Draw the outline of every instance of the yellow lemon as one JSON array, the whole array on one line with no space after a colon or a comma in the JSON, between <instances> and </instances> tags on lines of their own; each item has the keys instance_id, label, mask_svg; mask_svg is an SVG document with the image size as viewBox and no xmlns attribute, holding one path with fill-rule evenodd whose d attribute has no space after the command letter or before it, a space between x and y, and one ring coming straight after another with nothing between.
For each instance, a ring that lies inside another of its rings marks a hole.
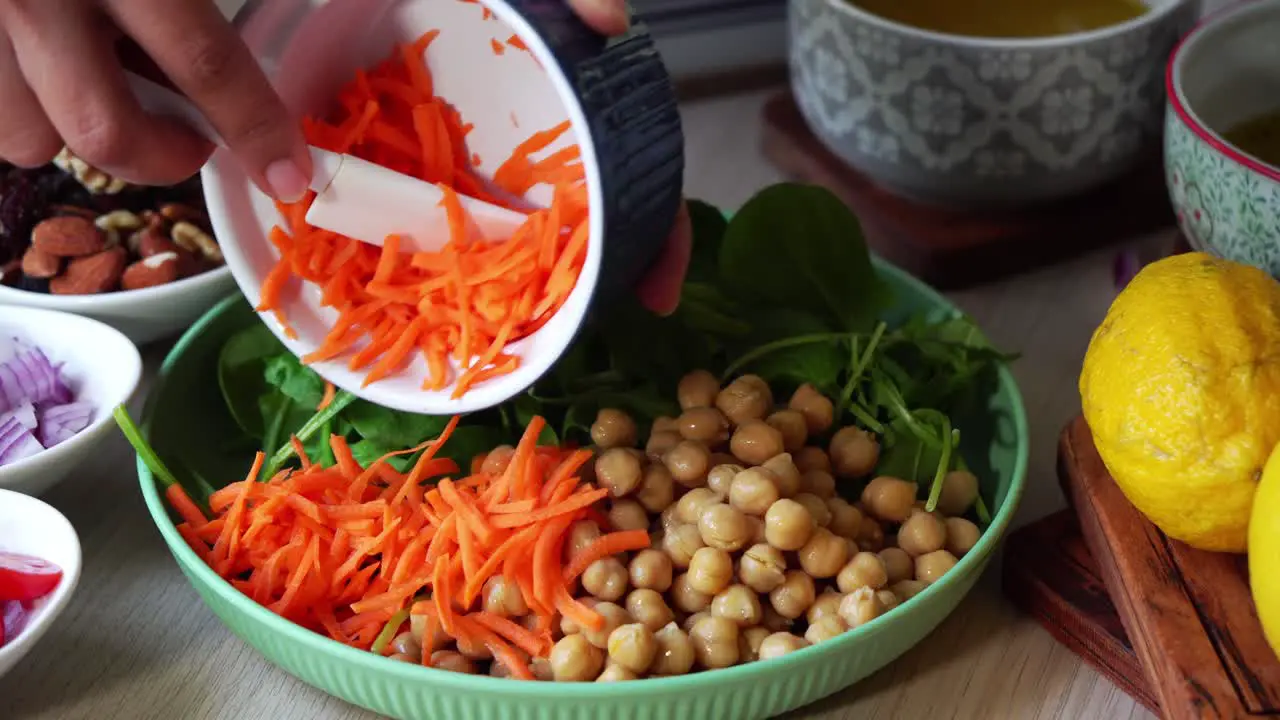
<instances>
[{"instance_id":1,"label":"yellow lemon","mask_svg":"<svg viewBox=\"0 0 1280 720\"><path fill-rule=\"evenodd\" d=\"M1248 533L1248 557L1251 589L1263 630L1270 646L1280 655L1280 445L1271 454L1256 493Z\"/></svg>"},{"instance_id":2,"label":"yellow lemon","mask_svg":"<svg viewBox=\"0 0 1280 720\"><path fill-rule=\"evenodd\" d=\"M1244 552L1252 501L1267 458L1280 439L1280 284L1261 270L1196 252L1169 257L1145 267L1117 297L1089 344L1079 382L1084 414L1105 464L1128 499L1167 535L1204 550Z\"/></svg>"}]
</instances>

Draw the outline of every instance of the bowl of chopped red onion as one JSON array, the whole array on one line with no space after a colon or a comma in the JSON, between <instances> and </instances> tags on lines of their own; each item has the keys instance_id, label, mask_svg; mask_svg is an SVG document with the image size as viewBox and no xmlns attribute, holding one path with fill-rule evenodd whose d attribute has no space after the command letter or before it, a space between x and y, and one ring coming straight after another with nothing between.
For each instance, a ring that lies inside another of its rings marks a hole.
<instances>
[{"instance_id":1,"label":"bowl of chopped red onion","mask_svg":"<svg viewBox=\"0 0 1280 720\"><path fill-rule=\"evenodd\" d=\"M101 322L74 314L34 308L6 307L0 314L0 488L36 496L61 481L83 461L92 457L97 446L113 432L111 413L115 407L129 401L140 383L142 366L138 349L124 334Z\"/></svg>"}]
</instances>

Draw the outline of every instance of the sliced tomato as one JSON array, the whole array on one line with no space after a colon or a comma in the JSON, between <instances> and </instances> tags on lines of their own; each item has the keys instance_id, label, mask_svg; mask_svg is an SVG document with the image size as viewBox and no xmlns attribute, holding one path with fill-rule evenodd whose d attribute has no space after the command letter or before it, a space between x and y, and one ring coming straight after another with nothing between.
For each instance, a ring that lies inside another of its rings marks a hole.
<instances>
[{"instance_id":1,"label":"sliced tomato","mask_svg":"<svg viewBox=\"0 0 1280 720\"><path fill-rule=\"evenodd\" d=\"M53 591L62 579L62 571L57 565L36 557L22 554L0 551L0 600L8 600L27 602L43 597Z\"/></svg>"}]
</instances>

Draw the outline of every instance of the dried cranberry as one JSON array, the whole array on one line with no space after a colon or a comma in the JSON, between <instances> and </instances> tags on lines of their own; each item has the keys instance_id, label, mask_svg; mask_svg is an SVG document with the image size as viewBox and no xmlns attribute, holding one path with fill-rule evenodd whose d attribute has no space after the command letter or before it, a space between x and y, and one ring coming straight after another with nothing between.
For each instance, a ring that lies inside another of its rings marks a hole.
<instances>
[{"instance_id":1,"label":"dried cranberry","mask_svg":"<svg viewBox=\"0 0 1280 720\"><path fill-rule=\"evenodd\" d=\"M23 176L11 176L5 192L0 198L0 263L20 257L29 244L31 232L35 225L47 216L48 202L38 187Z\"/></svg>"},{"instance_id":2,"label":"dried cranberry","mask_svg":"<svg viewBox=\"0 0 1280 720\"><path fill-rule=\"evenodd\" d=\"M16 287L21 290L45 294L49 294L50 283L49 279L34 278L23 275L16 284Z\"/></svg>"}]
</instances>

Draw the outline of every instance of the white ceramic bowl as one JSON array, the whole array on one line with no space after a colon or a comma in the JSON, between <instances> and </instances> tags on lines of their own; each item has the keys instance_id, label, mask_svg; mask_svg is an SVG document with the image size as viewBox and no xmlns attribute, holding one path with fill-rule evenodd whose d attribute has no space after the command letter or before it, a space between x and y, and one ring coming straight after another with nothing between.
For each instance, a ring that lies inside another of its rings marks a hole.
<instances>
[{"instance_id":1,"label":"white ceramic bowl","mask_svg":"<svg viewBox=\"0 0 1280 720\"><path fill-rule=\"evenodd\" d=\"M1235 4L1205 19L1182 42L1169 60L1167 78L1169 98L1165 139L1166 182L1183 233L1194 248L1232 260L1254 265L1280 278L1280 167L1267 165L1241 152L1225 140L1224 133L1241 123L1280 108L1280 0L1260 0Z\"/></svg>"},{"instance_id":2,"label":"white ceramic bowl","mask_svg":"<svg viewBox=\"0 0 1280 720\"><path fill-rule=\"evenodd\" d=\"M1014 204L1049 200L1077 194L1116 179L1158 151L1163 107L1162 71L1166 55L1199 15L1199 0L1143 0L1150 10L1131 21L1087 32L1037 38L980 38L926 31L881 18L844 0L789 0L791 89L810 128L831 152L874 181L902 195L945 204Z\"/></svg>"},{"instance_id":3,"label":"white ceramic bowl","mask_svg":"<svg viewBox=\"0 0 1280 720\"><path fill-rule=\"evenodd\" d=\"M0 647L0 677L22 659L53 624L68 602L78 581L81 568L81 548L75 529L59 511L38 499L0 488L0 549L35 556L58 565L63 573L60 583L51 594L37 601L22 631Z\"/></svg>"},{"instance_id":4,"label":"white ceramic bowl","mask_svg":"<svg viewBox=\"0 0 1280 720\"><path fill-rule=\"evenodd\" d=\"M96 319L117 329L135 343L140 345L180 334L222 299L235 292L235 283L228 268L222 267L194 277L183 279L167 285L147 289L81 296L63 296L30 292L0 285L0 306L20 306L68 312Z\"/></svg>"},{"instance_id":5,"label":"white ceramic bowl","mask_svg":"<svg viewBox=\"0 0 1280 720\"><path fill-rule=\"evenodd\" d=\"M0 336L18 336L36 344L55 364L63 363L62 373L77 399L93 405L93 416L89 425L73 437L38 454L11 464L0 466L0 488L37 496L62 480L81 463L94 457L96 448L116 430L111 414L117 405L129 403L141 380L142 362L136 346L122 333L99 321L73 314L33 308L8 307L0 309ZM4 532L3 518L0 518L0 539Z\"/></svg>"}]
</instances>

